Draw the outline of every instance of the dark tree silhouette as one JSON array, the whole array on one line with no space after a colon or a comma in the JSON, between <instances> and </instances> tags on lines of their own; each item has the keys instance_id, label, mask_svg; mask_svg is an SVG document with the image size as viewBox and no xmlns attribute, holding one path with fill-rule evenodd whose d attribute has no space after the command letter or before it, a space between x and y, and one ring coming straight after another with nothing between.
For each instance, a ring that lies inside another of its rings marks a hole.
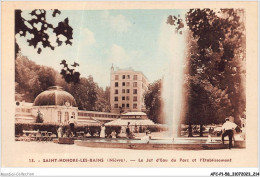
<instances>
[{"instance_id":1,"label":"dark tree silhouette","mask_svg":"<svg viewBox=\"0 0 260 177\"><path fill-rule=\"evenodd\" d=\"M66 39L64 44L68 44L72 45L71 39L72 40L73 39L72 34L73 36L73 30L71 26L69 24L69 19L67 18L63 21L58 23L57 27L50 23L46 21L46 10L40 9L35 9L29 14L33 17L30 20L26 20L26 19L22 17L22 10L15 10L15 34L17 34L21 36L21 37L25 37L29 34L33 35L33 37L32 38L27 40L29 46L33 46L36 50L37 47L37 53L40 54L42 50L42 48L37 44L41 43L43 47L44 48L48 47L53 50L54 50L56 46L52 45L50 41L49 42L50 35L46 32L49 28L53 30L54 35L56 35L56 40L57 46L61 46L63 42L63 41L60 40L60 35L63 35ZM16 56L19 51L19 46L15 40L15 54ZM51 15L55 18L57 14L61 13L59 10L55 9ZM38 29L37 27L40 23L40 27Z\"/></svg>"},{"instance_id":2,"label":"dark tree silhouette","mask_svg":"<svg viewBox=\"0 0 260 177\"><path fill-rule=\"evenodd\" d=\"M60 73L67 83L71 83L72 82L76 84L77 83L80 81L80 73L76 71L75 70L75 69L70 69L67 63L66 64L66 60L62 60L60 64L63 65L63 68ZM75 62L74 63L74 64L70 66L73 66L75 68L78 66L79 66L79 64Z\"/></svg>"},{"instance_id":3,"label":"dark tree silhouette","mask_svg":"<svg viewBox=\"0 0 260 177\"><path fill-rule=\"evenodd\" d=\"M161 109L162 105L161 92L162 81L160 80L158 80L148 86L148 90L145 92L144 96L144 100L147 112L147 114L148 118L152 120L156 123L165 123L165 120L163 119Z\"/></svg>"},{"instance_id":4,"label":"dark tree silhouette","mask_svg":"<svg viewBox=\"0 0 260 177\"><path fill-rule=\"evenodd\" d=\"M69 19L67 18L63 21L59 22L57 26L53 26L55 25L46 21L46 15L47 11L42 9L34 9L30 14L32 18L30 19L26 19L22 17L22 10L15 10L15 34L21 37L25 37L30 34L32 37L31 39L27 39L28 46L33 46L37 51L38 55L42 52L42 48L51 48L49 49L54 50L58 46L62 46L63 42L67 45L72 45L73 33L73 29L69 24ZM62 75L66 82L70 83L71 82L78 83L80 80L80 73L75 71L75 70L68 67L64 59L61 64L64 64L64 66L60 73ZM53 33L56 37L56 45L51 43L49 34L46 31L52 29ZM52 10L52 11L52 16L54 19L57 15L62 13L57 9ZM15 39L15 59L20 49ZM76 67L80 65L75 62L70 66ZM65 41L60 40L61 36L65 37ZM39 45L42 44L42 47Z\"/></svg>"}]
</instances>

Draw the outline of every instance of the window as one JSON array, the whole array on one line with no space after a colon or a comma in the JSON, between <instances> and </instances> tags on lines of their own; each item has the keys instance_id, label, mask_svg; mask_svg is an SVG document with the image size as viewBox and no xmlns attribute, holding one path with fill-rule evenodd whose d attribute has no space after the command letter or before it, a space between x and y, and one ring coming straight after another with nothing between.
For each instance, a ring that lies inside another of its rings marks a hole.
<instances>
[{"instance_id":1,"label":"window","mask_svg":"<svg viewBox=\"0 0 260 177\"><path fill-rule=\"evenodd\" d=\"M130 89L125 90L128 92L126 93L130 93Z\"/></svg>"},{"instance_id":2,"label":"window","mask_svg":"<svg viewBox=\"0 0 260 177\"><path fill-rule=\"evenodd\" d=\"M125 75L124 76L123 74L122 79L125 79Z\"/></svg>"},{"instance_id":3,"label":"window","mask_svg":"<svg viewBox=\"0 0 260 177\"><path fill-rule=\"evenodd\" d=\"M122 89L122 93L125 93L125 89Z\"/></svg>"},{"instance_id":4,"label":"window","mask_svg":"<svg viewBox=\"0 0 260 177\"><path fill-rule=\"evenodd\" d=\"M133 82L133 87L137 87L137 82Z\"/></svg>"},{"instance_id":5,"label":"window","mask_svg":"<svg viewBox=\"0 0 260 177\"><path fill-rule=\"evenodd\" d=\"M125 104L122 104L122 108L125 108Z\"/></svg>"},{"instance_id":6,"label":"window","mask_svg":"<svg viewBox=\"0 0 260 177\"><path fill-rule=\"evenodd\" d=\"M137 109L137 104L133 104L133 109Z\"/></svg>"},{"instance_id":7,"label":"window","mask_svg":"<svg viewBox=\"0 0 260 177\"><path fill-rule=\"evenodd\" d=\"M65 123L69 121L69 116L68 112L65 112Z\"/></svg>"},{"instance_id":8,"label":"window","mask_svg":"<svg viewBox=\"0 0 260 177\"><path fill-rule=\"evenodd\" d=\"M126 96L126 100L130 100L129 96Z\"/></svg>"},{"instance_id":9,"label":"window","mask_svg":"<svg viewBox=\"0 0 260 177\"><path fill-rule=\"evenodd\" d=\"M114 101L118 101L118 97L114 97Z\"/></svg>"},{"instance_id":10,"label":"window","mask_svg":"<svg viewBox=\"0 0 260 177\"><path fill-rule=\"evenodd\" d=\"M137 75L134 75L134 80L137 80Z\"/></svg>"},{"instance_id":11,"label":"window","mask_svg":"<svg viewBox=\"0 0 260 177\"><path fill-rule=\"evenodd\" d=\"M130 86L130 82L126 82L126 86Z\"/></svg>"},{"instance_id":12,"label":"window","mask_svg":"<svg viewBox=\"0 0 260 177\"><path fill-rule=\"evenodd\" d=\"M116 88L115 93L116 94L118 94L118 90Z\"/></svg>"},{"instance_id":13,"label":"window","mask_svg":"<svg viewBox=\"0 0 260 177\"><path fill-rule=\"evenodd\" d=\"M58 111L58 123L61 123L61 111Z\"/></svg>"},{"instance_id":14,"label":"window","mask_svg":"<svg viewBox=\"0 0 260 177\"><path fill-rule=\"evenodd\" d=\"M122 96L122 100L125 100L125 96Z\"/></svg>"},{"instance_id":15,"label":"window","mask_svg":"<svg viewBox=\"0 0 260 177\"><path fill-rule=\"evenodd\" d=\"M118 87L118 82L115 82L115 87Z\"/></svg>"},{"instance_id":16,"label":"window","mask_svg":"<svg viewBox=\"0 0 260 177\"><path fill-rule=\"evenodd\" d=\"M137 96L134 96L133 99L133 101L137 101Z\"/></svg>"},{"instance_id":17,"label":"window","mask_svg":"<svg viewBox=\"0 0 260 177\"><path fill-rule=\"evenodd\" d=\"M122 86L125 86L125 82L122 82Z\"/></svg>"},{"instance_id":18,"label":"window","mask_svg":"<svg viewBox=\"0 0 260 177\"><path fill-rule=\"evenodd\" d=\"M127 79L130 79L130 75L127 75Z\"/></svg>"},{"instance_id":19,"label":"window","mask_svg":"<svg viewBox=\"0 0 260 177\"><path fill-rule=\"evenodd\" d=\"M137 94L137 89L134 89L133 92L133 94Z\"/></svg>"},{"instance_id":20,"label":"window","mask_svg":"<svg viewBox=\"0 0 260 177\"><path fill-rule=\"evenodd\" d=\"M115 80L118 80L119 78L119 76L117 75L115 75Z\"/></svg>"},{"instance_id":21,"label":"window","mask_svg":"<svg viewBox=\"0 0 260 177\"><path fill-rule=\"evenodd\" d=\"M72 112L72 118L76 119L75 118L75 114L76 113Z\"/></svg>"},{"instance_id":22,"label":"window","mask_svg":"<svg viewBox=\"0 0 260 177\"><path fill-rule=\"evenodd\" d=\"M129 104L126 104L126 107L129 108Z\"/></svg>"}]
</instances>

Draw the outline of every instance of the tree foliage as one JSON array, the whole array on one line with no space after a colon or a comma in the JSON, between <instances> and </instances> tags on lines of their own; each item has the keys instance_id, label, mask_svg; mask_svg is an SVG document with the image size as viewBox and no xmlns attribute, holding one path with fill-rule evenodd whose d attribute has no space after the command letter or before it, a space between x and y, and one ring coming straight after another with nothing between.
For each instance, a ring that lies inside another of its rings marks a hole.
<instances>
[{"instance_id":1,"label":"tree foliage","mask_svg":"<svg viewBox=\"0 0 260 177\"><path fill-rule=\"evenodd\" d=\"M145 92L144 97L144 102L146 107L147 113L148 118L155 122L156 123L164 123L163 117L161 115L162 111L161 110L162 105L161 96L161 91L162 81L160 80L158 80L148 86L148 90Z\"/></svg>"},{"instance_id":2,"label":"tree foliage","mask_svg":"<svg viewBox=\"0 0 260 177\"><path fill-rule=\"evenodd\" d=\"M50 21L47 21L47 17L47 13L51 13L52 18L55 18L57 15L62 13L57 9L52 10L48 11L41 9L35 9L29 13L30 17L29 19L23 18L22 14L23 10L15 10L15 33L16 37L20 36L21 37L27 38L27 42L29 46L32 46L35 50L37 47L37 53L40 54L43 48L49 48L53 50L57 47L61 46L64 42L67 45L72 45L73 33L73 28L69 24L69 19L65 17L64 21L61 21L56 24L51 23L52 19L48 19ZM72 70L66 63L66 60L61 61L64 66L60 73L64 77L65 81L69 83L71 82L78 83L80 79L80 73L75 71L75 69L79 64L75 63L71 66L75 67ZM20 50L20 47L15 39L15 58L17 57ZM52 37L52 42L51 40Z\"/></svg>"},{"instance_id":3,"label":"tree foliage","mask_svg":"<svg viewBox=\"0 0 260 177\"><path fill-rule=\"evenodd\" d=\"M51 86L58 85L64 88L64 90L72 94L77 102L77 105L80 110L101 111L110 111L109 92L109 88L104 89L99 87L97 83L95 83L92 76L86 78L82 77L78 83L70 83L66 82L64 78L56 71L50 67L42 66L38 65L31 61L27 58L23 56L18 56L15 62L15 91L16 101L20 101L33 102L37 95L46 90Z\"/></svg>"},{"instance_id":4,"label":"tree foliage","mask_svg":"<svg viewBox=\"0 0 260 177\"><path fill-rule=\"evenodd\" d=\"M37 47L37 53L40 54L43 48L49 47L52 50L54 50L56 46L61 46L63 42L67 44L73 45L72 44L71 40L73 39L72 34L73 36L73 30L71 26L69 24L69 20L68 18L64 19L64 21L58 23L57 27L51 23L48 22L46 18L47 11L42 9L35 9L30 13L31 17L31 19L26 19L22 17L22 10L15 10L15 34L19 35L21 37L25 37L32 34L32 38L27 40L29 46L33 46L36 50ZM56 45L53 45L50 40L50 34L46 32L49 30L50 30L52 31L56 37ZM58 14L62 13L58 10L56 9L52 11L52 17L55 18L57 14ZM15 54L17 55L19 51L19 46L16 42L15 47ZM60 40L61 37L65 37L65 41ZM41 46L38 44L42 44L42 47Z\"/></svg>"},{"instance_id":5,"label":"tree foliage","mask_svg":"<svg viewBox=\"0 0 260 177\"><path fill-rule=\"evenodd\" d=\"M74 63L73 65L70 65L74 68L69 67L69 66L66 61L67 60L62 60L60 64L61 65L63 65L63 67L60 73L67 83L72 83L70 82L77 83L80 81L80 73L76 71L75 70L78 65L79 67L79 64L75 62Z\"/></svg>"}]
</instances>

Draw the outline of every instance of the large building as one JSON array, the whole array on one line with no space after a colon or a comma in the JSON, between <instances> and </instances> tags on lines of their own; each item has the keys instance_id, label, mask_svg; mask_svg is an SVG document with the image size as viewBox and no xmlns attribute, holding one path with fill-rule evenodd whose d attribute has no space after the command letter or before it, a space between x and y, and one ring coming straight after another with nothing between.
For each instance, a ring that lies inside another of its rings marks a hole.
<instances>
[{"instance_id":1,"label":"large building","mask_svg":"<svg viewBox=\"0 0 260 177\"><path fill-rule=\"evenodd\" d=\"M15 119L15 123L35 123L37 118L38 114L42 115L43 121L44 123L57 124L68 124L70 118L73 117L78 125L100 125L107 122L115 120L119 118L119 114L103 112L86 111L82 110L78 110L77 104L73 96L69 93L63 90L63 88L58 86L52 86L45 91L41 93L35 98L34 103L19 102L19 101L16 102Z\"/></svg>"},{"instance_id":2,"label":"large building","mask_svg":"<svg viewBox=\"0 0 260 177\"><path fill-rule=\"evenodd\" d=\"M145 91L147 91L148 87L148 80L145 75L141 72L139 71L135 71L131 68L126 69L122 69L116 68L115 70L113 66L111 68L110 89L110 96L111 112L115 113L130 112L141 112L141 111L145 112L144 95Z\"/></svg>"}]
</instances>

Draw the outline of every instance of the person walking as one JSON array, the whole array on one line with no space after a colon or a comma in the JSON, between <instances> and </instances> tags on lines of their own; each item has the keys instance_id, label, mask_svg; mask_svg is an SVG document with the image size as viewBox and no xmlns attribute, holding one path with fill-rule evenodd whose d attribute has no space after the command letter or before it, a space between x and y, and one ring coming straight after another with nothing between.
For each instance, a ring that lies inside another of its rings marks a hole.
<instances>
[{"instance_id":1,"label":"person walking","mask_svg":"<svg viewBox=\"0 0 260 177\"><path fill-rule=\"evenodd\" d=\"M223 124L222 129L223 132L222 137L222 142L224 145L224 137L228 136L229 140L229 149L231 149L232 145L233 134L234 136L233 132L237 126L235 123L231 122L230 121L231 115L230 118L226 118L225 121L227 121Z\"/></svg>"},{"instance_id":2,"label":"person walking","mask_svg":"<svg viewBox=\"0 0 260 177\"><path fill-rule=\"evenodd\" d=\"M208 143L214 141L212 139L213 131L214 133L214 128L210 127L208 131L208 137L207 141Z\"/></svg>"}]
</instances>

